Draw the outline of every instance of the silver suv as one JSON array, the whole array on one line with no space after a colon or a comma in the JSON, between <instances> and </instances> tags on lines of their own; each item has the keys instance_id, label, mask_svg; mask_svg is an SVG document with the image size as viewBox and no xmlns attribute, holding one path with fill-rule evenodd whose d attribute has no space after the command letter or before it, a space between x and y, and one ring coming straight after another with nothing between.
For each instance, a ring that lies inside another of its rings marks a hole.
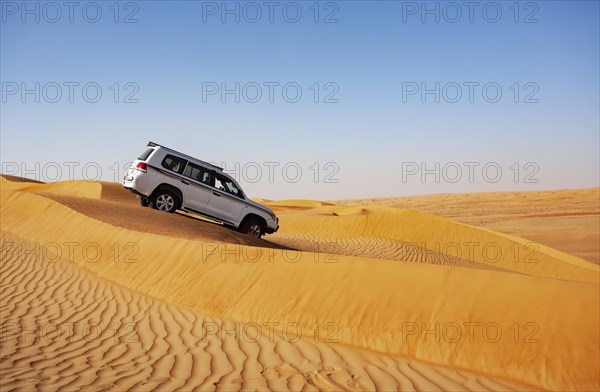
<instances>
[{"instance_id":1,"label":"silver suv","mask_svg":"<svg viewBox=\"0 0 600 392\"><path fill-rule=\"evenodd\" d=\"M172 213L178 209L197 214L222 223L226 226L257 237L277 231L279 227L277 215L270 209L249 199L236 181L219 167L150 141L145 151L131 164L122 184L125 188L138 195L141 205Z\"/></svg>"}]
</instances>

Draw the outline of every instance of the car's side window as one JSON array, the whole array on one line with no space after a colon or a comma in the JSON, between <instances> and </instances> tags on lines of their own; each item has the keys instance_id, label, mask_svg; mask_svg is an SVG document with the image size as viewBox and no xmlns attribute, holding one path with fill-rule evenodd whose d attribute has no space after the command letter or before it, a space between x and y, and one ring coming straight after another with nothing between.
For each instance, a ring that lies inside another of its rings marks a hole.
<instances>
[{"instance_id":1,"label":"car's side window","mask_svg":"<svg viewBox=\"0 0 600 392\"><path fill-rule=\"evenodd\" d=\"M171 170L180 174L182 174L187 162L186 160L177 157L172 155L166 155L161 164L165 169Z\"/></svg>"},{"instance_id":2,"label":"car's side window","mask_svg":"<svg viewBox=\"0 0 600 392\"><path fill-rule=\"evenodd\" d=\"M234 183L229 179L223 176L217 175L215 181L215 187L230 194L238 197L242 197L241 193Z\"/></svg>"},{"instance_id":3,"label":"car's side window","mask_svg":"<svg viewBox=\"0 0 600 392\"><path fill-rule=\"evenodd\" d=\"M211 174L209 170L203 167L196 165L192 163L188 163L188 164L184 171L183 175L192 179L196 181L201 182L208 185L212 185L212 178Z\"/></svg>"}]
</instances>

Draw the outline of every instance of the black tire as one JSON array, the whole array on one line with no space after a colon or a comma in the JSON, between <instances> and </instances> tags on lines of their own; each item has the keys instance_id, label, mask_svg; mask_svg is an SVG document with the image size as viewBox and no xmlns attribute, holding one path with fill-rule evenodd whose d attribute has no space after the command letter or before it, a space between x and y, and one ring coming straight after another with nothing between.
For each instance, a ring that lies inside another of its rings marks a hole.
<instances>
[{"instance_id":1,"label":"black tire","mask_svg":"<svg viewBox=\"0 0 600 392\"><path fill-rule=\"evenodd\" d=\"M173 213L180 207L180 202L177 196L173 193L167 190L157 190L150 199L149 204L152 208L171 213Z\"/></svg>"},{"instance_id":2,"label":"black tire","mask_svg":"<svg viewBox=\"0 0 600 392\"><path fill-rule=\"evenodd\" d=\"M266 227L264 221L259 218L255 217L249 217L244 220L240 226L240 232L251 235L259 239L265 232Z\"/></svg>"},{"instance_id":3,"label":"black tire","mask_svg":"<svg viewBox=\"0 0 600 392\"><path fill-rule=\"evenodd\" d=\"M140 203L140 205L143 207L148 207L149 205L149 201L147 197L141 196L139 197Z\"/></svg>"}]
</instances>

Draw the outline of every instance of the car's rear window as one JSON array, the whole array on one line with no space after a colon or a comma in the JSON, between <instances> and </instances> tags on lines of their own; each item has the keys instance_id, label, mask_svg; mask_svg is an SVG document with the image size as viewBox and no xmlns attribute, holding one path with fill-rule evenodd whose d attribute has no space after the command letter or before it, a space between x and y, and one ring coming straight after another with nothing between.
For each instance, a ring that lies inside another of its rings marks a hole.
<instances>
[{"instance_id":1,"label":"car's rear window","mask_svg":"<svg viewBox=\"0 0 600 392\"><path fill-rule=\"evenodd\" d=\"M147 159L154 150L154 148L148 148L137 158L142 161L146 161Z\"/></svg>"}]
</instances>

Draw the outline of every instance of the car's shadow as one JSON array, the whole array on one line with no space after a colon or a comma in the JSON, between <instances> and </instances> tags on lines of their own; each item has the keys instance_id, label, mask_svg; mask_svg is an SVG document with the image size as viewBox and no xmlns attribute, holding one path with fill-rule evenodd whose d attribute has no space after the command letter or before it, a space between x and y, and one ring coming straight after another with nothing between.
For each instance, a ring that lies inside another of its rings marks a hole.
<instances>
[{"instance_id":1,"label":"car's shadow","mask_svg":"<svg viewBox=\"0 0 600 392\"><path fill-rule=\"evenodd\" d=\"M182 211L179 210L175 212L175 215L179 216L199 222L216 226L224 228L236 233L240 235L246 235L239 232L233 227L225 225L219 222L214 221L206 218ZM263 238L254 239L260 243L256 245L270 248L286 250L300 250L291 247L278 244L267 240Z\"/></svg>"}]
</instances>

